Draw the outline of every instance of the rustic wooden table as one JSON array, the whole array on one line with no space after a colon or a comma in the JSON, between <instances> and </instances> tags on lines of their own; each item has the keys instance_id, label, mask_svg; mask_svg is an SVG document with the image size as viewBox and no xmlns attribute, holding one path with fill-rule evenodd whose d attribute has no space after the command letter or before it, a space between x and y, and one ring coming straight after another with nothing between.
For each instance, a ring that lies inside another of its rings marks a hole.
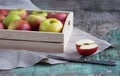
<instances>
[{"instance_id":1,"label":"rustic wooden table","mask_svg":"<svg viewBox=\"0 0 120 76\"><path fill-rule=\"evenodd\" d=\"M71 62L62 64L52 65L41 63L39 63L33 66L25 68L18 68L11 70L6 71L2 71L0 72L0 76L119 76L120 74L120 12L118 11L101 11L85 10L80 8L79 6L79 2L72 0L66 0L66 2L63 1L65 0L61 0L60 2L57 0L50 1L50 0L45 1L43 0L33 0L33 3L37 6L42 9L53 10L67 10L74 11L75 15L74 16L74 26L93 35L97 37L105 40L114 45L116 46L113 48L106 49L105 51L90 57L89 57L90 59L107 60L115 60L118 62L117 66L109 66L92 64L78 63L73 63Z\"/></svg>"}]
</instances>

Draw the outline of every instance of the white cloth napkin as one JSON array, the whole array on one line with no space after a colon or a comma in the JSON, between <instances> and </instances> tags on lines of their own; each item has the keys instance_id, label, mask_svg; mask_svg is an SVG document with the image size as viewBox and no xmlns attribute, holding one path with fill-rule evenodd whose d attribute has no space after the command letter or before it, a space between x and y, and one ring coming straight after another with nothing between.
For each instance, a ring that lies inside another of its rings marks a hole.
<instances>
[{"instance_id":1,"label":"white cloth napkin","mask_svg":"<svg viewBox=\"0 0 120 76\"><path fill-rule=\"evenodd\" d=\"M50 59L45 56L49 54L59 55L65 57L73 57L78 58L81 56L76 52L75 43L75 42L81 39L88 38L96 41L99 46L99 50L96 53L104 51L104 50L110 46L112 45L107 42L103 40L97 38L81 30L78 30L80 29L74 27L74 28L70 37L70 41L69 39L67 46L68 45L65 50L65 53L53 53L35 52L31 50L32 51L28 50L21 50L5 49L0 49L0 69L3 70L8 69L12 69L18 67L28 67L33 65L41 61L43 61L47 63L54 64L61 63L65 63L65 61L61 61L53 59ZM0 0L0 8L12 8L10 9L17 8L33 9L35 10L36 9L40 9L38 8L32 4L30 0L10 0L12 1L6 0Z\"/></svg>"}]
</instances>

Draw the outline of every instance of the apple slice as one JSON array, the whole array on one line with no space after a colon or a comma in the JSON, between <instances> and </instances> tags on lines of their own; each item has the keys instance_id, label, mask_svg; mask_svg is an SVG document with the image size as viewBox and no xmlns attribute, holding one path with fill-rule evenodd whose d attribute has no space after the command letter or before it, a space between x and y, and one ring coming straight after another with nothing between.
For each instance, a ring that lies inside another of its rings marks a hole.
<instances>
[{"instance_id":1,"label":"apple slice","mask_svg":"<svg viewBox=\"0 0 120 76\"><path fill-rule=\"evenodd\" d=\"M86 55L84 56L90 55L96 52L98 48L98 45L95 43L96 42L90 39L82 39L76 42L76 46L77 52L81 55Z\"/></svg>"}]
</instances>

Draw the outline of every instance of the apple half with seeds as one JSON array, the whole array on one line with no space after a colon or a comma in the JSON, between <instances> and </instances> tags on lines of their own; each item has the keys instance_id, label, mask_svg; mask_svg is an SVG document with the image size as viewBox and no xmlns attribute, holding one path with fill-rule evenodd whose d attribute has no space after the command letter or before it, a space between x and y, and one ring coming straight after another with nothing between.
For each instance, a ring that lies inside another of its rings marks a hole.
<instances>
[{"instance_id":1,"label":"apple half with seeds","mask_svg":"<svg viewBox=\"0 0 120 76\"><path fill-rule=\"evenodd\" d=\"M82 39L76 42L76 46L77 52L81 55L87 56L93 54L98 50L98 46L95 41L94 41L90 39Z\"/></svg>"}]
</instances>

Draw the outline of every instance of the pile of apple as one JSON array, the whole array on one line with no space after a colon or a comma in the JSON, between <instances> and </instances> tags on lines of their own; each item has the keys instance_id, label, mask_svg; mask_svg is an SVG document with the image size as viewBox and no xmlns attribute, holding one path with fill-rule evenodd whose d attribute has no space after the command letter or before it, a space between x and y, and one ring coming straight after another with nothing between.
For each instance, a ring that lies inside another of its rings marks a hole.
<instances>
[{"instance_id":1,"label":"pile of apple","mask_svg":"<svg viewBox=\"0 0 120 76\"><path fill-rule=\"evenodd\" d=\"M36 10L32 11L31 12L24 9L16 9L10 10L4 9L0 9L0 29L16 30L21 30L32 31L36 31L51 32L61 32L64 26L64 25L67 15L66 13L56 12L49 12L40 10Z\"/></svg>"}]
</instances>

